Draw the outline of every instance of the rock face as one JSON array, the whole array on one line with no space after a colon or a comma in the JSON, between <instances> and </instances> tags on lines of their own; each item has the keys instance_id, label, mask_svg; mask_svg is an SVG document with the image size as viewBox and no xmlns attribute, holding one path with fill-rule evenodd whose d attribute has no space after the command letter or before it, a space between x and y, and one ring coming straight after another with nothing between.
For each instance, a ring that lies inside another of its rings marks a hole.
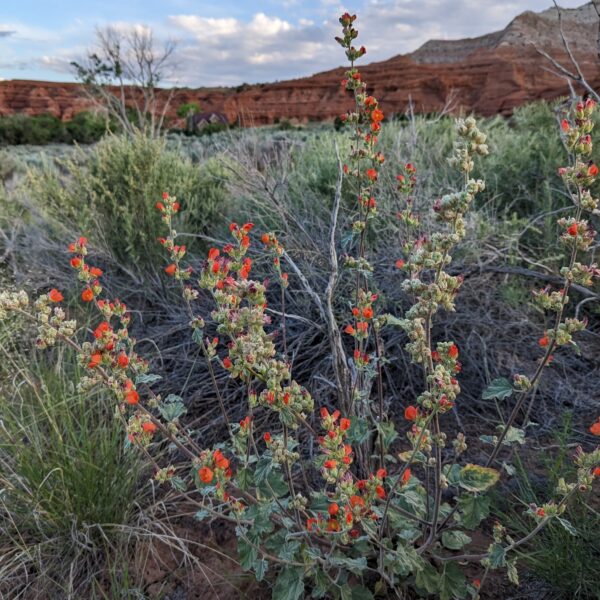
<instances>
[{"instance_id":1,"label":"rock face","mask_svg":"<svg viewBox=\"0 0 600 600\"><path fill-rule=\"evenodd\" d=\"M369 91L379 99L387 114L404 113L411 104L415 112L428 113L441 111L445 107L455 112L473 112L481 115L508 114L520 104L539 99L550 99L568 94L568 83L555 73L551 64L535 50L542 49L572 69L561 41L558 11L553 7L540 13L526 12L515 18L504 30L475 38L452 41L430 41L414 52L362 67L363 77L370 84ZM172 100L169 116L176 122L175 110L180 104L194 101L200 103L203 111L223 113L229 120L246 126L268 124L284 119L302 121L331 119L350 108L350 100L339 88L345 69L339 68L309 77L270 84L246 85L236 88L202 89L177 89ZM76 113L90 108L90 103L77 84L13 80L0 82L0 114L26 113L30 115L49 113L68 121ZM578 9L562 9L562 29L571 49L588 81L596 89L600 88L600 61L597 47L598 17L592 5L588 3Z\"/></svg>"}]
</instances>

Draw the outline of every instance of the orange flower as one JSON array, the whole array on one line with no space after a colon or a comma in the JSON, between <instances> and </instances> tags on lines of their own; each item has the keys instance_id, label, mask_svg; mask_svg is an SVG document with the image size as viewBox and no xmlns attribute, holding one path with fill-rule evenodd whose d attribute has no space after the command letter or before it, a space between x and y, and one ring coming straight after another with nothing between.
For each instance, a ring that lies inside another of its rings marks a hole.
<instances>
[{"instance_id":1,"label":"orange flower","mask_svg":"<svg viewBox=\"0 0 600 600\"><path fill-rule=\"evenodd\" d=\"M99 277L103 275L103 271L100 268L96 267L91 267L90 270L90 274L95 277Z\"/></svg>"},{"instance_id":2,"label":"orange flower","mask_svg":"<svg viewBox=\"0 0 600 600\"><path fill-rule=\"evenodd\" d=\"M595 467L592 473L594 477L600 477L600 467Z\"/></svg>"},{"instance_id":3,"label":"orange flower","mask_svg":"<svg viewBox=\"0 0 600 600\"><path fill-rule=\"evenodd\" d=\"M318 523L318 520L315 518L308 518L306 524L306 526L308 531L312 531Z\"/></svg>"},{"instance_id":4,"label":"orange flower","mask_svg":"<svg viewBox=\"0 0 600 600\"><path fill-rule=\"evenodd\" d=\"M222 453L220 450L216 450L213 455L214 461L217 468L225 470L229 468L230 462Z\"/></svg>"},{"instance_id":5,"label":"orange flower","mask_svg":"<svg viewBox=\"0 0 600 600\"><path fill-rule=\"evenodd\" d=\"M364 499L357 495L354 495L349 498L350 505L353 509L354 508L358 506L360 507L364 507L365 505Z\"/></svg>"},{"instance_id":6,"label":"orange flower","mask_svg":"<svg viewBox=\"0 0 600 600\"><path fill-rule=\"evenodd\" d=\"M151 421L147 421L142 424L142 428L144 432L153 434L157 429L157 425Z\"/></svg>"},{"instance_id":7,"label":"orange flower","mask_svg":"<svg viewBox=\"0 0 600 600\"><path fill-rule=\"evenodd\" d=\"M600 436L600 417L597 422L596 422L591 426L589 430L592 434L596 436Z\"/></svg>"},{"instance_id":8,"label":"orange flower","mask_svg":"<svg viewBox=\"0 0 600 600\"><path fill-rule=\"evenodd\" d=\"M218 257L220 253L218 249L216 248L211 248L209 251L208 255L208 259L211 261L214 261Z\"/></svg>"},{"instance_id":9,"label":"orange flower","mask_svg":"<svg viewBox=\"0 0 600 600\"><path fill-rule=\"evenodd\" d=\"M578 225L576 222L569 226L567 230L568 234L574 237L575 236L577 236L578 230Z\"/></svg>"},{"instance_id":10,"label":"orange flower","mask_svg":"<svg viewBox=\"0 0 600 600\"><path fill-rule=\"evenodd\" d=\"M355 335L356 331L354 327L350 324L345 327L344 332L350 335Z\"/></svg>"},{"instance_id":11,"label":"orange flower","mask_svg":"<svg viewBox=\"0 0 600 600\"><path fill-rule=\"evenodd\" d=\"M265 432L263 436L263 440L268 444L269 442L270 444L271 438L272 440L271 435L269 432Z\"/></svg>"},{"instance_id":12,"label":"orange flower","mask_svg":"<svg viewBox=\"0 0 600 600\"><path fill-rule=\"evenodd\" d=\"M198 474L201 481L206 484L211 483L213 479L214 475L213 470L208 467L202 467L198 470Z\"/></svg>"},{"instance_id":13,"label":"orange flower","mask_svg":"<svg viewBox=\"0 0 600 600\"><path fill-rule=\"evenodd\" d=\"M127 355L123 352L121 352L118 356L117 360L118 364L121 368L125 368L127 367L129 363L129 359Z\"/></svg>"},{"instance_id":14,"label":"orange flower","mask_svg":"<svg viewBox=\"0 0 600 600\"><path fill-rule=\"evenodd\" d=\"M371 182L375 182L377 179L378 175L376 170L372 168L368 169L367 169L366 173L365 173L367 177Z\"/></svg>"},{"instance_id":15,"label":"orange flower","mask_svg":"<svg viewBox=\"0 0 600 600\"><path fill-rule=\"evenodd\" d=\"M340 428L343 432L344 431L348 430L351 424L351 423L350 419L345 418L341 418L340 421Z\"/></svg>"},{"instance_id":16,"label":"orange flower","mask_svg":"<svg viewBox=\"0 0 600 600\"><path fill-rule=\"evenodd\" d=\"M337 462L335 460L331 459L324 461L324 468L328 469L332 469L336 467L337 466Z\"/></svg>"},{"instance_id":17,"label":"orange flower","mask_svg":"<svg viewBox=\"0 0 600 600\"><path fill-rule=\"evenodd\" d=\"M337 515L339 512L339 506L337 503L333 503L329 505L328 510L329 515L333 517Z\"/></svg>"},{"instance_id":18,"label":"orange flower","mask_svg":"<svg viewBox=\"0 0 600 600\"><path fill-rule=\"evenodd\" d=\"M108 322L104 321L98 325L93 334L96 339L100 339L103 336L104 332L108 331L110 330L110 326Z\"/></svg>"},{"instance_id":19,"label":"orange flower","mask_svg":"<svg viewBox=\"0 0 600 600\"><path fill-rule=\"evenodd\" d=\"M174 212L178 212L180 208L180 203L178 202L174 202L172 207Z\"/></svg>"},{"instance_id":20,"label":"orange flower","mask_svg":"<svg viewBox=\"0 0 600 600\"><path fill-rule=\"evenodd\" d=\"M56 303L63 301L64 297L60 291L54 288L53 287L48 294L48 296L51 302Z\"/></svg>"},{"instance_id":21,"label":"orange flower","mask_svg":"<svg viewBox=\"0 0 600 600\"><path fill-rule=\"evenodd\" d=\"M411 405L407 407L406 408L404 414L405 419L409 421L413 421L417 418L418 414L418 412L417 408Z\"/></svg>"},{"instance_id":22,"label":"orange flower","mask_svg":"<svg viewBox=\"0 0 600 600\"><path fill-rule=\"evenodd\" d=\"M408 469L406 469L402 476L402 484L405 485L407 484L411 477L411 471L409 467Z\"/></svg>"},{"instance_id":23,"label":"orange flower","mask_svg":"<svg viewBox=\"0 0 600 600\"><path fill-rule=\"evenodd\" d=\"M127 404L134 405L138 404L139 402L139 395L137 391L133 389L128 390L125 395L125 400Z\"/></svg>"},{"instance_id":24,"label":"orange flower","mask_svg":"<svg viewBox=\"0 0 600 600\"><path fill-rule=\"evenodd\" d=\"M597 165L593 164L588 168L588 176L593 177L597 176L599 172L599 169Z\"/></svg>"},{"instance_id":25,"label":"orange flower","mask_svg":"<svg viewBox=\"0 0 600 600\"><path fill-rule=\"evenodd\" d=\"M92 289L88 287L83 290L81 294L81 297L84 302L91 302L94 298L94 293Z\"/></svg>"},{"instance_id":26,"label":"orange flower","mask_svg":"<svg viewBox=\"0 0 600 600\"><path fill-rule=\"evenodd\" d=\"M561 128L563 131L564 132L568 132L570 128L569 121L568 123L567 119L563 119L561 123Z\"/></svg>"},{"instance_id":27,"label":"orange flower","mask_svg":"<svg viewBox=\"0 0 600 600\"><path fill-rule=\"evenodd\" d=\"M94 352L91 356L88 365L89 368L94 368L100 364L102 360L102 353L100 352Z\"/></svg>"},{"instance_id":28,"label":"orange flower","mask_svg":"<svg viewBox=\"0 0 600 600\"><path fill-rule=\"evenodd\" d=\"M372 308L368 307L365 307L362 312L365 319L371 319L373 316L373 312Z\"/></svg>"},{"instance_id":29,"label":"orange flower","mask_svg":"<svg viewBox=\"0 0 600 600\"><path fill-rule=\"evenodd\" d=\"M70 262L71 266L74 268L78 268L81 264L81 259L77 257L73 257Z\"/></svg>"},{"instance_id":30,"label":"orange flower","mask_svg":"<svg viewBox=\"0 0 600 600\"><path fill-rule=\"evenodd\" d=\"M173 263L165 267L165 271L169 276L173 276L175 273L177 269L177 268L176 264Z\"/></svg>"},{"instance_id":31,"label":"orange flower","mask_svg":"<svg viewBox=\"0 0 600 600\"><path fill-rule=\"evenodd\" d=\"M223 360L223 365L226 369L230 369L232 366L232 362L229 357L225 357Z\"/></svg>"},{"instance_id":32,"label":"orange flower","mask_svg":"<svg viewBox=\"0 0 600 600\"><path fill-rule=\"evenodd\" d=\"M455 359L458 357L459 353L458 347L453 343L450 347L448 351L448 355L450 358Z\"/></svg>"},{"instance_id":33,"label":"orange flower","mask_svg":"<svg viewBox=\"0 0 600 600\"><path fill-rule=\"evenodd\" d=\"M541 338L540 338L538 342L539 346L543 347L547 347L549 343L549 339L547 335L545 335Z\"/></svg>"},{"instance_id":34,"label":"orange flower","mask_svg":"<svg viewBox=\"0 0 600 600\"><path fill-rule=\"evenodd\" d=\"M380 122L384 119L384 115L383 113L380 109L376 109L372 111L371 117L372 121L376 122Z\"/></svg>"},{"instance_id":35,"label":"orange flower","mask_svg":"<svg viewBox=\"0 0 600 600\"><path fill-rule=\"evenodd\" d=\"M545 517L545 510L542 508L538 508L536 511L536 515L540 517Z\"/></svg>"},{"instance_id":36,"label":"orange flower","mask_svg":"<svg viewBox=\"0 0 600 600\"><path fill-rule=\"evenodd\" d=\"M406 262L402 259L398 259L395 264L396 268L400 269L404 267L405 263Z\"/></svg>"},{"instance_id":37,"label":"orange flower","mask_svg":"<svg viewBox=\"0 0 600 600\"><path fill-rule=\"evenodd\" d=\"M157 210L161 211L159 212L164 212L165 208L163 203L161 202L156 202L155 206Z\"/></svg>"},{"instance_id":38,"label":"orange flower","mask_svg":"<svg viewBox=\"0 0 600 600\"><path fill-rule=\"evenodd\" d=\"M327 522L327 530L331 532L335 532L339 531L340 527L338 521L335 519L329 519Z\"/></svg>"}]
</instances>

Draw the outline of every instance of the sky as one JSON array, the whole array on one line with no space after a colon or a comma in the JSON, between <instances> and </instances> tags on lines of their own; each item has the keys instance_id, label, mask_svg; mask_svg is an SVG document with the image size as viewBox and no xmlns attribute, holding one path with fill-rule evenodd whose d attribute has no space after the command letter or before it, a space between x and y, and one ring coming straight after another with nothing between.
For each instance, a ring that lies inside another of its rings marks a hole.
<instances>
[{"instance_id":1,"label":"sky","mask_svg":"<svg viewBox=\"0 0 600 600\"><path fill-rule=\"evenodd\" d=\"M74 77L70 63L74 60L81 60L94 45L96 29L111 25L124 32L140 27L151 28L158 45L166 41L175 41L177 48L165 84L194 87L277 81L308 75L344 64L343 50L333 40L339 29L338 16L347 10L358 15L359 43L367 47L365 62L380 60L415 50L428 39L457 39L476 36L502 29L517 15L526 10L542 11L552 5L551 0L361 0L343 2L336 0L53 0L0 0L0 79L34 79L56 81L73 81ZM560 5L568 9L581 5L586 0L561 0Z\"/></svg>"}]
</instances>

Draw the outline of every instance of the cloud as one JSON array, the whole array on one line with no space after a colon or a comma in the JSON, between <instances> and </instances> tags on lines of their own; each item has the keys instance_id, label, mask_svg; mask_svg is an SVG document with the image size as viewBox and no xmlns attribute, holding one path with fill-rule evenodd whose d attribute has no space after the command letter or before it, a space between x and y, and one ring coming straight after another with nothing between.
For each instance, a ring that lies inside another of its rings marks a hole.
<instances>
[{"instance_id":1,"label":"cloud","mask_svg":"<svg viewBox=\"0 0 600 600\"><path fill-rule=\"evenodd\" d=\"M249 4L238 2L240 10L226 14L230 2L222 2L223 13L210 16L195 13L196 0L169 0L170 9L181 13L161 14L153 13L147 25L139 25L139 17L109 24L124 32L148 26L153 30L157 43L173 37L178 43L174 68L176 75L165 81L173 85L202 86L231 85L289 79L304 76L345 64L345 56L332 38L339 33L338 15L346 9L358 13L357 27L360 33L358 43L367 47L366 63L413 51L430 39L457 39L482 35L505 27L516 15L525 10L544 10L550 6L551 0L394 0L319 0L315 1L283 0L279 2L257 3L257 11L248 13ZM78 60L93 43L93 22L74 19L62 29L47 30L29 27L22 23L0 23L0 37L4 38L2 62L24 70L28 64L38 77L41 73L68 73L70 60ZM561 0L561 6L576 7L583 0Z\"/></svg>"}]
</instances>

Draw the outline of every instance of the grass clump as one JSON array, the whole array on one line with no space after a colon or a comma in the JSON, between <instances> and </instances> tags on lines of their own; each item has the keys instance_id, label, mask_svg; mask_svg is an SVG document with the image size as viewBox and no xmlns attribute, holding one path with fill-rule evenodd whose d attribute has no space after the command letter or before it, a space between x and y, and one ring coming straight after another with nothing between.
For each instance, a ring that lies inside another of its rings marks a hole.
<instances>
[{"instance_id":1,"label":"grass clump","mask_svg":"<svg viewBox=\"0 0 600 600\"><path fill-rule=\"evenodd\" d=\"M38 598L47 593L49 597L76 598L89 597L90 590L108 577L114 563L123 559L128 553L128 527L145 501L143 488L139 485L143 467L140 457L126 448L121 423L114 415L103 394L78 391L79 373L65 367L74 363L69 351L54 357L54 365L23 346L23 341L13 342L15 331L4 329L0 334L1 361L0 376L0 596L15 598Z\"/></svg>"}]
</instances>

